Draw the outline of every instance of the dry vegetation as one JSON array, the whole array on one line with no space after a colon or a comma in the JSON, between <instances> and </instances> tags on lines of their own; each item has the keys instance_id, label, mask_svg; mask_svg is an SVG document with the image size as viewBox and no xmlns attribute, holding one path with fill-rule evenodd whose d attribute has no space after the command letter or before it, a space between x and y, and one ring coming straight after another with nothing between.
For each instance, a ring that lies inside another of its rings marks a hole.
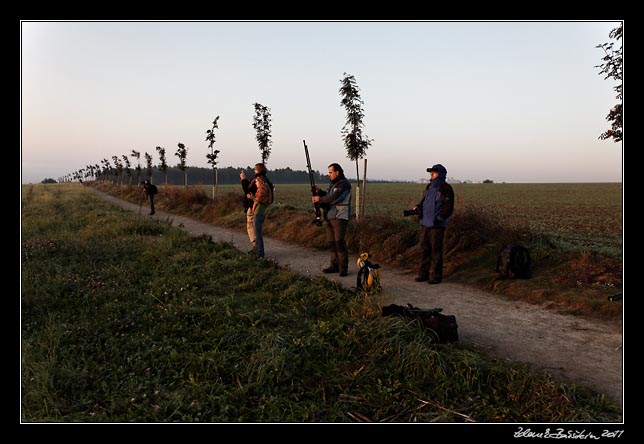
<instances>
[{"instance_id":1,"label":"dry vegetation","mask_svg":"<svg viewBox=\"0 0 644 444\"><path fill-rule=\"evenodd\" d=\"M456 186L457 206L446 233L445 246L445 279L474 285L509 297L541 305L562 312L609 319L620 319L621 305L608 301L606 297L621 291L622 281L621 238L621 187L616 184L479 184ZM377 262L412 270L416 269L419 255L417 218L402 218L402 210L410 207L419 200L423 187L418 184L369 184L371 206L367 206L368 217L358 223L354 221L349 226L347 241L351 252L368 251ZM157 202L157 208L190 216L207 223L243 230L245 226L241 194L237 188L223 188L214 200L208 197L205 187L170 187L161 187ZM324 230L312 224L312 208L305 185L277 185L276 200L264 225L264 235L310 247L325 248ZM497 251L506 243L519 243L529 247L533 260L533 277L526 280L500 280L494 271ZM141 201L140 190L128 186L115 187L108 184L95 184L98 188L134 202ZM374 206L374 200L378 203L379 213Z\"/></svg>"}]
</instances>

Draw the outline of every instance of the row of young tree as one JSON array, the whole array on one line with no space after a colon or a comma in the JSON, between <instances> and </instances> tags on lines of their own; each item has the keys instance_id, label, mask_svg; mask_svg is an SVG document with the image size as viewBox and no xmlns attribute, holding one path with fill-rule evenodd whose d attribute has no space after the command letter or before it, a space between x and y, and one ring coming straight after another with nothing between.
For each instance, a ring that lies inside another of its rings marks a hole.
<instances>
[{"instance_id":1,"label":"row of young tree","mask_svg":"<svg viewBox=\"0 0 644 444\"><path fill-rule=\"evenodd\" d=\"M180 186L184 184L184 172L177 167L169 167L164 172L154 165L149 171L147 167L142 169L141 179L147 179L156 184L163 184L175 186ZM287 168L268 169L268 173L272 183L279 184L304 184L309 182L308 172L303 170L295 170ZM217 168L217 185L239 184L239 171L244 171L249 178L254 175L252 166L233 167L229 166ZM136 183L137 178L135 170L131 170L129 175L125 169L119 171L114 168L100 175L97 180L108 181L116 185L124 185ZM190 185L212 185L212 169L205 167L190 167ZM313 171L315 183L325 183L329 180L328 176L319 171ZM94 177L87 171L87 175L79 180L90 180ZM49 179L47 183L56 183L54 179Z\"/></svg>"},{"instance_id":2,"label":"row of young tree","mask_svg":"<svg viewBox=\"0 0 644 444\"><path fill-rule=\"evenodd\" d=\"M373 140L363 134L364 103L354 76L345 73L340 86L341 105L346 109L346 119L341 131L342 139L349 159L356 163L356 219L364 213L364 194L366 186L366 171L367 165L366 152ZM598 137L603 140L611 139L615 142L623 141L623 46L616 47L614 41L598 45L605 53L601 64L596 66L607 79L611 78L619 82L614 88L618 102L610 111L606 118L612 127ZM115 178L122 184L126 179L131 185L134 175L140 183L143 172L140 162L141 152L132 149L130 155L112 156L112 163L107 159L102 159L101 164L90 165L63 177L58 181L79 181L90 178ZM261 154L261 161L266 165L271 151L271 116L269 108L259 103L254 103L255 114L253 120L253 125ZM214 198L219 180L219 171L217 167L219 150L215 148L216 139L214 130L218 129L219 115L214 120L211 128L206 131L209 152L205 155L211 167ZM145 171L146 177L153 181L155 171L163 175L164 183L168 185L168 174L174 170L168 168L165 148L157 146L156 150L159 156L158 166L152 166L152 156L145 152L144 157L146 162ZM183 143L179 143L175 155L180 159L176 167L183 175L183 184L187 187L187 148ZM623 39L623 22L619 27L612 29L609 34L609 38L618 41ZM364 158L363 186L361 191L360 184L359 160ZM235 182L229 177L235 169L228 167L223 177L226 183ZM136 166L132 168L129 157L136 159ZM280 170L272 170L275 175ZM293 183L289 180L282 183ZM293 177L290 170L289 177Z\"/></svg>"},{"instance_id":3,"label":"row of young tree","mask_svg":"<svg viewBox=\"0 0 644 444\"><path fill-rule=\"evenodd\" d=\"M183 143L179 143L175 155L179 160L174 170L169 167L165 148L156 146L159 162L153 166L151 154L144 152L145 166L141 166L141 152L134 150L128 155L113 155L110 160L105 158L98 164L87 166L60 178L61 182L91 180L111 180L119 184L131 184L135 177L138 184L144 176L152 182L159 176L163 176L163 184L176 183L173 179L169 183L169 176L175 176L174 171L178 170L182 173L184 187L188 184L187 148ZM363 134L364 103L354 76L344 72L339 91L341 98L341 105L346 109L346 121L341 130L342 139L349 159L355 162L357 182L356 189L356 219L364 212L364 192L366 185L366 152L373 140ZM215 132L219 127L219 115L213 120L211 128L206 130L206 140L208 144L207 162L211 166L212 182L212 194L214 199L221 178L226 183L234 183L238 181L239 170L229 167L222 171L217 167L220 150L215 149L216 137ZM255 114L253 120L253 126L260 151L262 163L267 164L271 151L271 109L259 103L253 103ZM288 168L281 170L272 170L271 176L274 183L295 183L294 179L302 175ZM364 158L364 165L362 195L360 184L359 160ZM307 172L301 172L304 176L301 183L306 183L309 178ZM315 172L318 181L325 176ZM135 166L130 162L130 158L135 159ZM192 167L191 171L205 169ZM203 184L201 178L194 184ZM237 176L232 180L233 170ZM279 181L283 175L284 182Z\"/></svg>"}]
</instances>

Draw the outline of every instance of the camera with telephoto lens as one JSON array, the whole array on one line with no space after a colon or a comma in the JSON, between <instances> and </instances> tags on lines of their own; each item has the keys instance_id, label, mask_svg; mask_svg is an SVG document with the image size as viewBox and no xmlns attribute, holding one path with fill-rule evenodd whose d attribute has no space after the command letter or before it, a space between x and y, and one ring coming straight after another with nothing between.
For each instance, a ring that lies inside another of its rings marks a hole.
<instances>
[{"instance_id":1,"label":"camera with telephoto lens","mask_svg":"<svg viewBox=\"0 0 644 444\"><path fill-rule=\"evenodd\" d=\"M403 215L404 217L415 216L419 214L418 209L412 209L408 210L404 210L403 212Z\"/></svg>"}]
</instances>

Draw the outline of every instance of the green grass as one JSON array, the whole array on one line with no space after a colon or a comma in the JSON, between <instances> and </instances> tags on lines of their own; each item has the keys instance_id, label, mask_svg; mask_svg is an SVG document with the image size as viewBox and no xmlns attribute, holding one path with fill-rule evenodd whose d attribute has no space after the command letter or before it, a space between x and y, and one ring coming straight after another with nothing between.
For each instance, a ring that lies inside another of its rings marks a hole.
<instances>
[{"instance_id":1,"label":"green grass","mask_svg":"<svg viewBox=\"0 0 644 444\"><path fill-rule=\"evenodd\" d=\"M460 422L468 420L483 422L618 422L619 412L599 394L553 381L548 375L473 351L464 345L436 345L418 324L381 316L376 301L342 289L327 280L298 277L268 261L258 261L226 244L214 243L207 237L191 237L161 220L143 217L108 205L80 185L53 185L24 186L22 209L22 391L21 420L28 422L349 422L365 417L375 421Z\"/></svg>"}]
</instances>

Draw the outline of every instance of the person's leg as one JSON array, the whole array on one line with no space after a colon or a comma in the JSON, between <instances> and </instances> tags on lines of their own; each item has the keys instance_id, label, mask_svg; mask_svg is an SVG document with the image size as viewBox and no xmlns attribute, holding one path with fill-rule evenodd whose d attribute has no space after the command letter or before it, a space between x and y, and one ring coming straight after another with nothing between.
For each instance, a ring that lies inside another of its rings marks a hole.
<instances>
[{"instance_id":1,"label":"person's leg","mask_svg":"<svg viewBox=\"0 0 644 444\"><path fill-rule=\"evenodd\" d=\"M432 247L431 255L432 257L432 263L430 277L430 283L438 283L442 281L443 267L443 245L445 229L443 228L434 228L430 230L430 240Z\"/></svg>"},{"instance_id":2,"label":"person's leg","mask_svg":"<svg viewBox=\"0 0 644 444\"><path fill-rule=\"evenodd\" d=\"M249 239L254 248L255 248L256 244L254 231L253 224L253 219L254 217L252 212L252 208L248 208L246 214L246 228Z\"/></svg>"},{"instance_id":3,"label":"person's leg","mask_svg":"<svg viewBox=\"0 0 644 444\"><path fill-rule=\"evenodd\" d=\"M341 276L346 276L348 272L348 254L345 237L348 225L348 221L343 219L334 219L332 223L334 229L335 247L338 265Z\"/></svg>"},{"instance_id":4,"label":"person's leg","mask_svg":"<svg viewBox=\"0 0 644 444\"><path fill-rule=\"evenodd\" d=\"M263 234L262 232L263 228L263 224L265 220L266 214L255 214L253 223L255 240L257 251L256 250L257 257L262 258L264 257L264 249Z\"/></svg>"},{"instance_id":5,"label":"person's leg","mask_svg":"<svg viewBox=\"0 0 644 444\"><path fill-rule=\"evenodd\" d=\"M429 237L429 231L430 231L427 227L421 226L420 237L419 241L421 249L422 254L417 276L415 280L420 282L423 281L427 281L429 277L430 268L432 263L432 249Z\"/></svg>"},{"instance_id":6,"label":"person's leg","mask_svg":"<svg viewBox=\"0 0 644 444\"><path fill-rule=\"evenodd\" d=\"M154 194L149 194L150 210L150 215L151 215L155 214L154 199Z\"/></svg>"},{"instance_id":7,"label":"person's leg","mask_svg":"<svg viewBox=\"0 0 644 444\"><path fill-rule=\"evenodd\" d=\"M329 267L323 269L323 273L331 273L338 272L339 270L338 253L336 249L335 235L335 231L333 226L331 220L327 220L325 223L327 244L327 248L331 251L330 263Z\"/></svg>"}]
</instances>

